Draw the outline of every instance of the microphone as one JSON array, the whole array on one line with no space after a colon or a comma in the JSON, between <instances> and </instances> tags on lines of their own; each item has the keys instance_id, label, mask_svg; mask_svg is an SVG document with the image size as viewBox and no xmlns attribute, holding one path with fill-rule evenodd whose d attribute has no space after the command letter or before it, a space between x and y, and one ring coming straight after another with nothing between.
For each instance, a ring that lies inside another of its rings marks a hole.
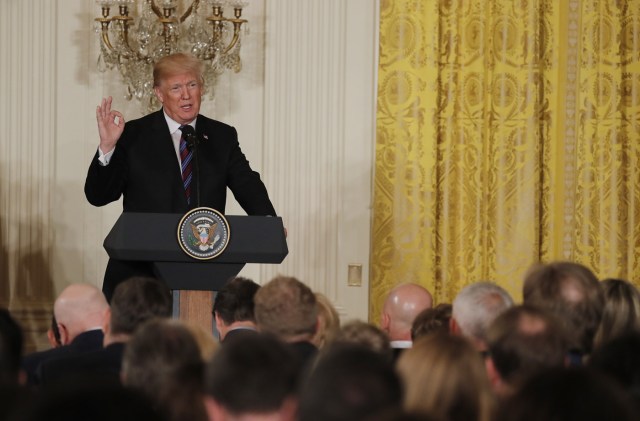
<instances>
[{"instance_id":1,"label":"microphone","mask_svg":"<svg viewBox=\"0 0 640 421\"><path fill-rule=\"evenodd\" d=\"M187 149L193 152L194 172L195 177L196 195L196 207L200 207L200 175L198 154L198 150L199 138L194 129L191 125L183 125L180 129L183 136L187 145Z\"/></svg>"},{"instance_id":2,"label":"microphone","mask_svg":"<svg viewBox=\"0 0 640 421\"><path fill-rule=\"evenodd\" d=\"M199 140L194 128L189 125L185 125L181 127L181 131L187 143L187 147L190 151L194 150L199 142Z\"/></svg>"}]
</instances>

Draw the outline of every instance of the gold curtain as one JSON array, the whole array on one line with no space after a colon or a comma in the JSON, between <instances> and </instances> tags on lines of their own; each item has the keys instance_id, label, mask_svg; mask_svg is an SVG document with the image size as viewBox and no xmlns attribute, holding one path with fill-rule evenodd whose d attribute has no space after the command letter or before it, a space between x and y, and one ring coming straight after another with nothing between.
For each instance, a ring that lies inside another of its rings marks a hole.
<instances>
[{"instance_id":1,"label":"gold curtain","mask_svg":"<svg viewBox=\"0 0 640 421\"><path fill-rule=\"evenodd\" d=\"M640 282L640 47L640 0L381 0L380 44L370 314L375 321L387 292L400 282L418 282L432 291L437 302L450 302L464 285L481 280L495 280L519 300L523 275L533 262L566 259L585 263L600 277L620 277Z\"/></svg>"}]
</instances>

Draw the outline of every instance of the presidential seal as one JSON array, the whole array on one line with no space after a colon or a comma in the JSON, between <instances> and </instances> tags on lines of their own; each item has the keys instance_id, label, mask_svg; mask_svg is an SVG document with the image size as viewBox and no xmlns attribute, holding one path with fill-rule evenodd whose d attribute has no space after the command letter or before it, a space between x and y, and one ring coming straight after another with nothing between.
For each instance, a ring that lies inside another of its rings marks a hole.
<instances>
[{"instance_id":1,"label":"presidential seal","mask_svg":"<svg viewBox=\"0 0 640 421\"><path fill-rule=\"evenodd\" d=\"M177 237L181 248L188 255L196 259L205 260L212 259L216 257L224 251L229 241L230 236L229 225L225 217L219 212L211 208L204 207L200 207L187 212L182 218L178 226Z\"/></svg>"}]
</instances>

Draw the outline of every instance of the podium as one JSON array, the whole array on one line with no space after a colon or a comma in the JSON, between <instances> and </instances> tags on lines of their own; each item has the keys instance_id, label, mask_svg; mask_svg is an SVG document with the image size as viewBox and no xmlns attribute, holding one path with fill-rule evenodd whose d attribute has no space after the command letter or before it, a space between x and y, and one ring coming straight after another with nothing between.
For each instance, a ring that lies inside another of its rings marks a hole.
<instances>
[{"instance_id":1,"label":"podium","mask_svg":"<svg viewBox=\"0 0 640 421\"><path fill-rule=\"evenodd\" d=\"M225 250L212 260L198 260L187 255L178 244L177 232L183 214L144 213L125 212L120 216L104 241L104 247L110 258L127 261L149 262L157 278L165 282L174 292L174 314L179 314L181 318L203 325L211 330L212 291L217 291L231 278L237 275L246 263L266 263L277 264L282 262L288 253L283 223L281 217L251 216L225 216L229 226L229 241Z\"/></svg>"}]
</instances>

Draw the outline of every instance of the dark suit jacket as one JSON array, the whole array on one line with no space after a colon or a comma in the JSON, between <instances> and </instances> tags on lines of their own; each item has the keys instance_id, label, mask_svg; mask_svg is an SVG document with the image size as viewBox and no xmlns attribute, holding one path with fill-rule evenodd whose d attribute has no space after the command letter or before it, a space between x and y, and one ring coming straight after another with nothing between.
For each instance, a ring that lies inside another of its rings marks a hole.
<instances>
[{"instance_id":1,"label":"dark suit jacket","mask_svg":"<svg viewBox=\"0 0 640 421\"><path fill-rule=\"evenodd\" d=\"M252 170L239 145L236 130L229 125L198 115L196 122L196 134L200 140L197 155L193 157L193 179L191 187L191 206L187 204L180 168L167 123L162 110L135 120L127 122L109 164L105 166L100 165L97 152L91 163L85 184L85 194L89 202L96 206L102 206L123 197L123 212L182 213L198 206L196 192L200 192L200 206L210 207L224 213L228 186L238 202L249 215L277 215L258 173ZM116 284L133 275L154 276L150 266L138 263L110 260L105 275L103 290L109 301Z\"/></svg>"},{"instance_id":2,"label":"dark suit jacket","mask_svg":"<svg viewBox=\"0 0 640 421\"><path fill-rule=\"evenodd\" d=\"M125 348L125 343L113 343L106 347L89 352L80 355L54 359L43 363L41 367L41 385L48 387L62 381L71 380L78 378L88 378L99 377L102 381L107 380L114 382L119 382L122 360Z\"/></svg>"},{"instance_id":3,"label":"dark suit jacket","mask_svg":"<svg viewBox=\"0 0 640 421\"><path fill-rule=\"evenodd\" d=\"M50 360L67 357L73 358L81 354L103 348L103 331L98 329L85 332L77 335L71 343L67 345L27 355L23 360L22 365L28 376L28 384L33 386L40 384L40 371L42 364Z\"/></svg>"}]
</instances>

